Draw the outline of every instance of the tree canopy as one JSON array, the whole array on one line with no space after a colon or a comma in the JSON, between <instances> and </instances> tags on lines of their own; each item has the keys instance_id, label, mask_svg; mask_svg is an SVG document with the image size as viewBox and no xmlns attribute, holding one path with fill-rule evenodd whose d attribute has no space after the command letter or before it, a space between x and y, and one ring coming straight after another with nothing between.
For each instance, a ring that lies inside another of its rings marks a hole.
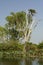
<instances>
[{"instance_id":1,"label":"tree canopy","mask_svg":"<svg viewBox=\"0 0 43 65\"><path fill-rule=\"evenodd\" d=\"M34 21L33 23L33 17L36 12L35 10L31 9L27 12L29 13L27 13L23 11L14 13L15 12L11 12L11 15L6 17L7 22L8 26L9 33L10 37L10 40L12 38L20 41L24 41L25 42L29 40L32 30L31 32L32 28L32 26L35 26L33 25Z\"/></svg>"}]
</instances>

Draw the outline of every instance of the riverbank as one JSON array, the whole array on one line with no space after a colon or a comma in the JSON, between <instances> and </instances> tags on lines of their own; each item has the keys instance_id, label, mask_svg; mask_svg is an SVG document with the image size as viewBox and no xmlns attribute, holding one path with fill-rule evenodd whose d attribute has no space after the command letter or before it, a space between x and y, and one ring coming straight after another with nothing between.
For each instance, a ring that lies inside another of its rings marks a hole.
<instances>
[{"instance_id":1,"label":"riverbank","mask_svg":"<svg viewBox=\"0 0 43 65\"><path fill-rule=\"evenodd\" d=\"M43 59L43 48L41 44L39 45L33 44L28 42L27 44L26 42L26 46L24 50L24 48L25 44L16 43L18 42L16 41L17 42L4 43L0 43L0 59L4 59L2 58L6 59L10 59L21 58L26 58L31 57L35 58L36 57L40 57L41 58L42 57Z\"/></svg>"},{"instance_id":2,"label":"riverbank","mask_svg":"<svg viewBox=\"0 0 43 65\"><path fill-rule=\"evenodd\" d=\"M33 58L39 58L37 57L43 58L43 56L39 55L41 56L37 55L30 55L32 54L28 55L30 54L24 56L24 54L20 52L16 51L12 51L8 52L9 51L5 52L7 51L2 52L4 51L0 52L0 59L14 59L18 58L16 59L25 58L30 58L28 57Z\"/></svg>"}]
</instances>

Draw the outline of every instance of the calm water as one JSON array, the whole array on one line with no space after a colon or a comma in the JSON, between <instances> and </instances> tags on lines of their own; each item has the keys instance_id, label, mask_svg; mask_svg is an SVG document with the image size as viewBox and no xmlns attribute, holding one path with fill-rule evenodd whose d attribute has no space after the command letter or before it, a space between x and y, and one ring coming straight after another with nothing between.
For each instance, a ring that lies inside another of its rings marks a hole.
<instances>
[{"instance_id":1,"label":"calm water","mask_svg":"<svg viewBox=\"0 0 43 65\"><path fill-rule=\"evenodd\" d=\"M43 65L43 59L39 59L35 58L36 59L32 59L28 58L30 59L26 59L16 60L18 59L12 60L0 60L0 65Z\"/></svg>"}]
</instances>

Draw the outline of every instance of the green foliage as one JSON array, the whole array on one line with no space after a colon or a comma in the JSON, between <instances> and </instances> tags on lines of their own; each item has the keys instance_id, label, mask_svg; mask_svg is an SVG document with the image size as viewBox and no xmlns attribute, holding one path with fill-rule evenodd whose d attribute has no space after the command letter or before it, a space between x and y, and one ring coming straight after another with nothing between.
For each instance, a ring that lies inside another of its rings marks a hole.
<instances>
[{"instance_id":1,"label":"green foliage","mask_svg":"<svg viewBox=\"0 0 43 65\"><path fill-rule=\"evenodd\" d=\"M27 13L23 11L14 13L15 12L11 12L11 15L6 17L7 25L7 29L9 37L9 39L14 39L19 40L20 38L24 38L26 37L24 36L29 37L27 36L29 33L29 27L31 23L32 25L33 17L32 19L33 15L37 12L35 10L31 9L30 9L28 13L29 14L25 14ZM28 23L27 25L27 20L28 18ZM27 15L27 17L25 16ZM30 13L31 13L31 14L30 15ZM27 35L25 35L25 34L26 34Z\"/></svg>"},{"instance_id":2,"label":"green foliage","mask_svg":"<svg viewBox=\"0 0 43 65\"><path fill-rule=\"evenodd\" d=\"M24 51L27 51L25 52L29 54L27 55L31 54L29 55L34 55L40 53L40 54L43 53L43 42L39 43L39 45L38 45L28 42L31 34L32 33L32 29L31 28L33 24L32 21L33 23L33 17L36 12L35 10L31 9L28 11L28 14L25 14L27 13L23 11L14 13L15 12L11 12L10 16L7 16L6 19L7 23L5 24L5 28L0 26L0 55L3 55L3 57L7 57L8 58L13 57L18 55L21 56L18 54L22 54L23 51L24 54L25 55ZM25 42L25 44L21 44L22 42L21 43L18 41L22 41L19 39L23 39ZM26 18L26 16L27 16L27 17ZM31 26L31 24L32 24L32 25ZM33 27L34 27L34 26L33 25ZM4 40L5 39L7 40ZM2 42L1 43L1 41L2 41ZM5 41L7 42L4 42ZM33 54L33 52L34 52L34 53ZM36 52L37 52L37 53L36 54Z\"/></svg>"},{"instance_id":3,"label":"green foliage","mask_svg":"<svg viewBox=\"0 0 43 65\"><path fill-rule=\"evenodd\" d=\"M32 9L30 9L29 12L32 16L36 13L36 10Z\"/></svg>"},{"instance_id":4,"label":"green foliage","mask_svg":"<svg viewBox=\"0 0 43 65\"><path fill-rule=\"evenodd\" d=\"M38 47L39 49L43 49L43 42L39 43Z\"/></svg>"},{"instance_id":5,"label":"green foliage","mask_svg":"<svg viewBox=\"0 0 43 65\"><path fill-rule=\"evenodd\" d=\"M32 51L32 52L36 51L37 47L37 45L32 43L33 42L27 42L26 45L26 50L27 52Z\"/></svg>"},{"instance_id":6,"label":"green foliage","mask_svg":"<svg viewBox=\"0 0 43 65\"><path fill-rule=\"evenodd\" d=\"M23 51L25 44L22 44L17 41L11 40L7 43L0 43L0 58L11 59L13 59L17 57L23 57ZM26 42L26 49L25 47L26 53L25 52L26 56L31 56L29 57L34 56L42 56L43 54L43 49L39 48L41 49L38 49L37 45L29 42Z\"/></svg>"},{"instance_id":7,"label":"green foliage","mask_svg":"<svg viewBox=\"0 0 43 65\"><path fill-rule=\"evenodd\" d=\"M0 51L14 51L12 50L17 51L23 51L23 45L19 43L16 41L10 40L12 41L10 41L7 43L0 43Z\"/></svg>"}]
</instances>

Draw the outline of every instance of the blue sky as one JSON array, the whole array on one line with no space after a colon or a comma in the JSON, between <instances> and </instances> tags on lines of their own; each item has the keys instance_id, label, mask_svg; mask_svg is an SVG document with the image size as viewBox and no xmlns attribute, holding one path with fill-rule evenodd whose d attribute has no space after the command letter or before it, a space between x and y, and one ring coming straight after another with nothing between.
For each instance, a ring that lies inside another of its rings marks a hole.
<instances>
[{"instance_id":1,"label":"blue sky","mask_svg":"<svg viewBox=\"0 0 43 65\"><path fill-rule=\"evenodd\" d=\"M37 26L35 30L34 29L32 35L31 40L32 42L37 43L41 42L43 39L43 0L0 0L0 25L2 25L3 26L6 22L5 17L11 14L9 13L12 12L23 11L21 10L25 11L31 8L36 10L37 11L36 18L39 19L37 20L42 19Z\"/></svg>"}]
</instances>

